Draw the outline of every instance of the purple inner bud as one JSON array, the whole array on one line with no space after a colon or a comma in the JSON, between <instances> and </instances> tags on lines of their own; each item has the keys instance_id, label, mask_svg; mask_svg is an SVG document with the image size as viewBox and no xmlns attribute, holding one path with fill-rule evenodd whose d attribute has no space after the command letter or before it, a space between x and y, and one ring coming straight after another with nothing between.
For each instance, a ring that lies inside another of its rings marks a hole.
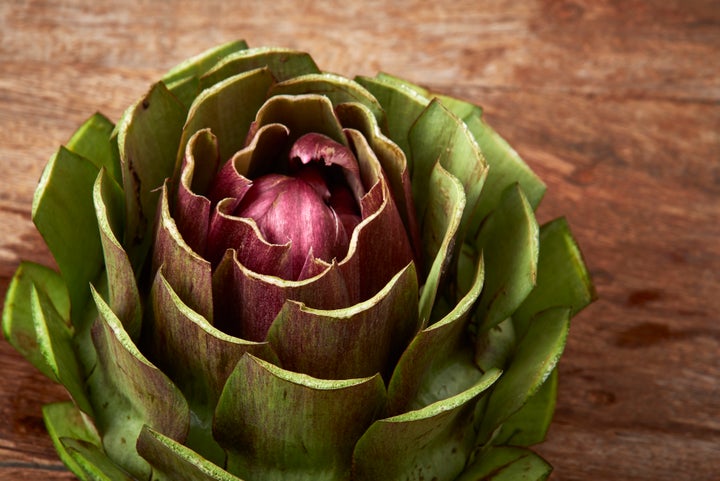
<instances>
[{"instance_id":1,"label":"purple inner bud","mask_svg":"<svg viewBox=\"0 0 720 481\"><path fill-rule=\"evenodd\" d=\"M288 279L299 280L303 272L303 267L314 258L329 262L335 259L341 260L347 252L353 229L361 220L359 205L360 197L365 193L360 180L357 162L350 149L321 134L306 134L298 139L290 151L290 170L285 174L275 173L264 175L254 180L234 211L233 216L252 218L267 241L274 244L290 244Z\"/></svg>"}]
</instances>

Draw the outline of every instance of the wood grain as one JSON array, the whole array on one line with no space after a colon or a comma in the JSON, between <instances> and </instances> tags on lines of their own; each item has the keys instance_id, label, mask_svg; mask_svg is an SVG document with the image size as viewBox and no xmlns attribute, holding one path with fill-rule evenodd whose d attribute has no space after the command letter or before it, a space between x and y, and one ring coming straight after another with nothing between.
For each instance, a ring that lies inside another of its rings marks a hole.
<instances>
[{"instance_id":1,"label":"wood grain","mask_svg":"<svg viewBox=\"0 0 720 481\"><path fill-rule=\"evenodd\" d=\"M246 38L251 45L280 45L309 51L323 69L349 75L387 71L484 106L489 120L516 148L550 186L538 216L543 220L566 214L578 238L596 282L600 300L575 319L561 367L560 396L551 435L539 450L555 467L553 480L623 479L650 480L715 480L720 470L720 9L716 0L584 0L399 2L290 2L150 1L106 2L5 0L0 6L0 295L21 258L53 264L29 218L33 192L46 159L96 109L114 119L165 70L185 57L233 38ZM65 398L63 389L46 381L5 342L0 341L0 479L73 480L56 457L41 420L41 405Z\"/></svg>"}]
</instances>

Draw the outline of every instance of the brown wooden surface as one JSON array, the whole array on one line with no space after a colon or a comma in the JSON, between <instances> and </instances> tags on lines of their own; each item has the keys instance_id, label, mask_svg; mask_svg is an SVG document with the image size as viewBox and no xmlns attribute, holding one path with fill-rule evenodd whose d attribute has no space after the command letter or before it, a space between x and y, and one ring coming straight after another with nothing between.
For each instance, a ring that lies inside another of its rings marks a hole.
<instances>
[{"instance_id":1,"label":"brown wooden surface","mask_svg":"<svg viewBox=\"0 0 720 481\"><path fill-rule=\"evenodd\" d=\"M252 46L279 45L309 51L323 69L349 75L387 71L485 106L488 118L548 184L549 190L540 210L541 221L565 213L581 243L601 299L575 319L561 369L560 396L550 438L538 449L556 468L552 479L720 480L720 3L716 0L626 0L395 2L308 2L148 1L104 2L3 0L0 4L0 290L2 297L19 259L52 262L29 218L33 191L46 159L96 109L115 120L163 71L189 55L230 39L245 38ZM0 479L73 480L58 460L43 427L40 408L45 403L66 398L61 388L46 381L6 343L0 340Z\"/></svg>"}]
</instances>

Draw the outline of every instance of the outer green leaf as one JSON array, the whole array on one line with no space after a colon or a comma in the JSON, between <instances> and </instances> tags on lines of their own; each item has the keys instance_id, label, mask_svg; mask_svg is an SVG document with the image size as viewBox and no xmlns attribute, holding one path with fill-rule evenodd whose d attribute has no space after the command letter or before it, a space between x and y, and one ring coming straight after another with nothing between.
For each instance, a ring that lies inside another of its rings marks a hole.
<instances>
[{"instance_id":1,"label":"outer green leaf","mask_svg":"<svg viewBox=\"0 0 720 481\"><path fill-rule=\"evenodd\" d=\"M171 69L163 76L162 80L167 84L173 83L186 77L199 76L206 72L223 58L234 53L248 48L247 43L243 40L237 40L220 45L207 50L195 56L185 60Z\"/></svg>"},{"instance_id":2,"label":"outer green leaf","mask_svg":"<svg viewBox=\"0 0 720 481\"><path fill-rule=\"evenodd\" d=\"M370 378L339 381L326 381L287 371L260 360L248 354L241 359L227 383L218 405L215 422L215 436L228 450L228 470L242 477L253 480L279 481L288 479L314 481L348 479L353 446L381 410L385 401L385 388L379 374Z\"/></svg>"},{"instance_id":3,"label":"outer green leaf","mask_svg":"<svg viewBox=\"0 0 720 481\"><path fill-rule=\"evenodd\" d=\"M109 304L112 310L116 313L132 339L137 339L140 334L142 315L140 297L133 269L127 254L117 238L121 237L122 215L123 193L119 186L101 169L98 175L93 192L93 196L104 256L105 272L107 276L107 283L109 294Z\"/></svg>"},{"instance_id":4,"label":"outer green leaf","mask_svg":"<svg viewBox=\"0 0 720 481\"><path fill-rule=\"evenodd\" d=\"M455 284L456 295L452 302L453 305L470 291L476 276L477 267L481 254L471 245L467 243L463 243L459 250L458 255Z\"/></svg>"},{"instance_id":5,"label":"outer green leaf","mask_svg":"<svg viewBox=\"0 0 720 481\"><path fill-rule=\"evenodd\" d=\"M140 433L137 444L138 451L153 467L153 473L149 481L243 481L227 472L192 450L168 437L144 425Z\"/></svg>"},{"instance_id":6,"label":"outer green leaf","mask_svg":"<svg viewBox=\"0 0 720 481\"><path fill-rule=\"evenodd\" d=\"M519 183L533 209L537 208L546 190L546 186L534 173L511 146L496 132L475 112L463 119L477 141L489 166L489 171L478 206L475 210L471 224L477 227L488 214L494 210L500 201L504 191L509 186L515 183Z\"/></svg>"},{"instance_id":7,"label":"outer green leaf","mask_svg":"<svg viewBox=\"0 0 720 481\"><path fill-rule=\"evenodd\" d=\"M85 122L73 135L66 145L67 149L91 161L99 169L105 168L116 182L120 182L122 177L120 163L115 149L111 140L111 136L114 128L114 124L102 114L96 113Z\"/></svg>"},{"instance_id":8,"label":"outer green leaf","mask_svg":"<svg viewBox=\"0 0 720 481\"><path fill-rule=\"evenodd\" d=\"M413 175L413 161L410 148L409 133L412 126L417 118L429 103L429 99L423 95L405 85L396 83L382 77L373 78L367 77L356 77L356 81L365 87L381 104L386 114L387 126L383 126L387 131L388 136L404 151L408 161L409 173Z\"/></svg>"},{"instance_id":9,"label":"outer green leaf","mask_svg":"<svg viewBox=\"0 0 720 481\"><path fill-rule=\"evenodd\" d=\"M72 336L72 331L57 312L49 298L33 287L30 295L31 311L39 350L52 373L52 377L64 385L80 409L88 413L92 413L92 409L85 393L82 369L73 349Z\"/></svg>"},{"instance_id":10,"label":"outer green leaf","mask_svg":"<svg viewBox=\"0 0 720 481\"><path fill-rule=\"evenodd\" d=\"M483 112L481 107L475 105L465 101L452 97L438 94L434 96L449 110L456 116L464 122L465 122L474 117L481 117Z\"/></svg>"},{"instance_id":11,"label":"outer green leaf","mask_svg":"<svg viewBox=\"0 0 720 481\"><path fill-rule=\"evenodd\" d=\"M488 371L471 389L418 410L376 421L367 431L358 442L353 455L353 479L358 481L365 480L382 480L431 479L442 481L451 481L462 471L474 441L474 432L471 420L476 401L482 394L501 375L499 370Z\"/></svg>"},{"instance_id":12,"label":"outer green leaf","mask_svg":"<svg viewBox=\"0 0 720 481\"><path fill-rule=\"evenodd\" d=\"M493 439L493 444L499 445L504 444L518 446L530 446L544 441L552 419L556 403L558 379L558 371L556 367L548 378L537 391L520 410L511 416L504 422L500 431Z\"/></svg>"},{"instance_id":13,"label":"outer green leaf","mask_svg":"<svg viewBox=\"0 0 720 481\"><path fill-rule=\"evenodd\" d=\"M61 276L50 268L30 262L21 262L8 287L2 315L2 322L3 332L7 340L29 361L45 375L50 378L54 377L53 370L47 363L38 348L38 342L31 309L31 297L33 289L44 292L63 321L66 327L70 328L70 304L66 286Z\"/></svg>"},{"instance_id":14,"label":"outer green leaf","mask_svg":"<svg viewBox=\"0 0 720 481\"><path fill-rule=\"evenodd\" d=\"M388 404L387 411L391 416L413 409L418 409L460 393L475 385L483 374L473 362L473 351L467 328L472 309L482 288L484 276L483 263L481 258L476 262L472 285L467 293L444 318L416 335L398 362L388 387Z\"/></svg>"},{"instance_id":15,"label":"outer green leaf","mask_svg":"<svg viewBox=\"0 0 720 481\"><path fill-rule=\"evenodd\" d=\"M551 466L538 455L527 449L506 447L494 447L485 452L454 481L542 481L548 478L552 470Z\"/></svg>"},{"instance_id":16,"label":"outer green leaf","mask_svg":"<svg viewBox=\"0 0 720 481\"><path fill-rule=\"evenodd\" d=\"M478 367L485 370L493 367L504 368L507 361L513 353L516 346L516 336L513 324L512 319L508 318L486 331L477 334L475 361Z\"/></svg>"},{"instance_id":17,"label":"outer green leaf","mask_svg":"<svg viewBox=\"0 0 720 481\"><path fill-rule=\"evenodd\" d=\"M344 103L358 103L368 108L380 124L384 124L385 114L377 99L357 82L338 75L327 73L316 73L291 78L273 86L268 96L281 95L292 95L313 94L322 95L330 99L334 106Z\"/></svg>"},{"instance_id":18,"label":"outer green leaf","mask_svg":"<svg viewBox=\"0 0 720 481\"><path fill-rule=\"evenodd\" d=\"M172 175L179 142L186 115L185 107L169 92L163 83L159 82L152 87L146 96L128 110L117 127L117 139L122 166L126 206L126 218L127 224L124 242L136 271L140 270L152 242L153 223L155 218L159 192L166 178Z\"/></svg>"},{"instance_id":19,"label":"outer green leaf","mask_svg":"<svg viewBox=\"0 0 720 481\"><path fill-rule=\"evenodd\" d=\"M202 90L200 77L196 76L190 76L169 84L165 84L168 89L178 101L178 102L182 104L186 110L189 109L195 99L200 93Z\"/></svg>"},{"instance_id":20,"label":"outer green leaf","mask_svg":"<svg viewBox=\"0 0 720 481\"><path fill-rule=\"evenodd\" d=\"M430 261L426 267L428 272L419 303L419 314L422 327L426 326L430 318L431 311L443 277L452 259L452 251L456 242L456 238L465 205L465 197L463 187L459 180L444 169L438 162L431 173L431 183L433 187L428 194L427 208L424 217L420 220L423 240L424 260Z\"/></svg>"},{"instance_id":21,"label":"outer green leaf","mask_svg":"<svg viewBox=\"0 0 720 481\"><path fill-rule=\"evenodd\" d=\"M193 100L200 92L201 88L200 77L215 65L226 57L247 48L247 44L243 41L234 41L211 49L185 61L172 69L163 77L162 81L167 85L169 90L186 106L189 107Z\"/></svg>"},{"instance_id":22,"label":"outer green leaf","mask_svg":"<svg viewBox=\"0 0 720 481\"><path fill-rule=\"evenodd\" d=\"M597 296L580 251L570 231L567 221L563 218L559 218L542 226L539 234L540 250L538 262L538 274L537 285L513 315L513 321L519 333L524 333L531 317L548 307L561 306L570 307L572 317L594 300Z\"/></svg>"},{"instance_id":23,"label":"outer green leaf","mask_svg":"<svg viewBox=\"0 0 720 481\"><path fill-rule=\"evenodd\" d=\"M570 310L562 308L545 310L534 318L527 333L519 343L512 363L494 389L490 397L484 414L478 439L482 443L489 439L495 429L516 412L536 393L555 367L564 348L569 328Z\"/></svg>"},{"instance_id":24,"label":"outer green leaf","mask_svg":"<svg viewBox=\"0 0 720 481\"><path fill-rule=\"evenodd\" d=\"M65 450L70 456L75 464L81 468L83 474L80 478L95 481L135 481L135 479L108 457L98 445L86 441L70 438L61 438L60 440Z\"/></svg>"},{"instance_id":25,"label":"outer green leaf","mask_svg":"<svg viewBox=\"0 0 720 481\"><path fill-rule=\"evenodd\" d=\"M203 76L200 81L201 88L205 89L232 76L256 69L266 67L275 79L280 82L306 74L321 73L314 61L307 53L294 51L288 49L260 47L237 52L226 57Z\"/></svg>"},{"instance_id":26,"label":"outer green leaf","mask_svg":"<svg viewBox=\"0 0 720 481\"><path fill-rule=\"evenodd\" d=\"M407 80L393 75L386 72L379 72L376 76L376 78L391 85L397 86L406 90L412 91L426 98L430 98L431 94L427 89Z\"/></svg>"},{"instance_id":27,"label":"outer green leaf","mask_svg":"<svg viewBox=\"0 0 720 481\"><path fill-rule=\"evenodd\" d=\"M61 438L70 438L87 442L99 446L101 442L100 437L84 415L72 402L45 404L42 409L45 425L56 449L60 458L71 471L84 481L91 479L65 448Z\"/></svg>"},{"instance_id":28,"label":"outer green leaf","mask_svg":"<svg viewBox=\"0 0 720 481\"><path fill-rule=\"evenodd\" d=\"M174 439L184 440L189 426L189 411L187 403L178 390L166 376L146 359L132 342L117 318L97 292L93 290L93 295L99 314L92 330L92 339L97 351L97 365L88 380L91 398L96 409L95 420L102 438L104 448L110 458L139 478L146 479L150 473L150 466L136 453L135 442L144 424Z\"/></svg>"},{"instance_id":29,"label":"outer green leaf","mask_svg":"<svg viewBox=\"0 0 720 481\"><path fill-rule=\"evenodd\" d=\"M444 169L461 181L465 195L465 206L461 222L461 231L458 235L459 240L464 239L464 233L469 230L474 231L476 227L470 224L471 216L477 205L488 169L486 162L473 136L467 129L464 123L454 115L435 98L430 103L417 119L409 133L414 168L412 178L412 189L418 215L422 220L427 204L428 192L434 188L430 173L436 163L440 163Z\"/></svg>"},{"instance_id":30,"label":"outer green leaf","mask_svg":"<svg viewBox=\"0 0 720 481\"><path fill-rule=\"evenodd\" d=\"M533 288L536 281L539 244L538 237L538 226L531 207L527 201L519 185L515 184L505 191L498 207L483 226L476 241L476 249L482 250L487 261L486 268L486 284L478 305L476 316L480 323L479 333L485 332L510 316L524 300Z\"/></svg>"},{"instance_id":31,"label":"outer green leaf","mask_svg":"<svg viewBox=\"0 0 720 481\"><path fill-rule=\"evenodd\" d=\"M413 264L409 264L372 298L348 308L333 310L314 309L293 301L287 301L271 326L267 339L278 354L281 364L286 369L326 379L345 379L369 376L379 372L389 378L388 368L394 365L417 329L417 302L418 294L417 277Z\"/></svg>"},{"instance_id":32,"label":"outer green leaf","mask_svg":"<svg viewBox=\"0 0 720 481\"><path fill-rule=\"evenodd\" d=\"M33 220L53 255L67 286L72 308L72 317L75 322L81 318L82 311L90 297L89 285L96 280L103 266L102 248L92 200L93 187L98 171L94 163L62 147L49 161L40 180L33 200L32 215Z\"/></svg>"}]
</instances>

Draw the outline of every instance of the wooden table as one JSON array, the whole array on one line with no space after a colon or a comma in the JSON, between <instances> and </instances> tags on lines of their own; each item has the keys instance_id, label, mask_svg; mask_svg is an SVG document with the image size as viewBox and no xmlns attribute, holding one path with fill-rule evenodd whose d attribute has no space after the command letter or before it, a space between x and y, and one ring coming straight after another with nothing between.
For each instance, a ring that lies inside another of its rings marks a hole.
<instances>
[{"instance_id":1,"label":"wooden table","mask_svg":"<svg viewBox=\"0 0 720 481\"><path fill-rule=\"evenodd\" d=\"M488 120L507 138L550 187L539 213L541 221L565 213L576 233L594 277L600 300L575 319L561 367L560 399L548 441L538 449L556 468L552 479L720 480L720 4L715 0L607 0L328 2L232 2L148 1L108 2L4 0L0 5L0 289L2 295L20 259L53 263L29 218L33 191L46 159L96 109L115 119L166 69L183 58L230 39L245 38L252 46L279 45L310 51L322 69L349 75L387 71L485 106ZM0 343L0 479L72 479L55 455L41 420L41 405L66 397L4 342Z\"/></svg>"}]
</instances>

